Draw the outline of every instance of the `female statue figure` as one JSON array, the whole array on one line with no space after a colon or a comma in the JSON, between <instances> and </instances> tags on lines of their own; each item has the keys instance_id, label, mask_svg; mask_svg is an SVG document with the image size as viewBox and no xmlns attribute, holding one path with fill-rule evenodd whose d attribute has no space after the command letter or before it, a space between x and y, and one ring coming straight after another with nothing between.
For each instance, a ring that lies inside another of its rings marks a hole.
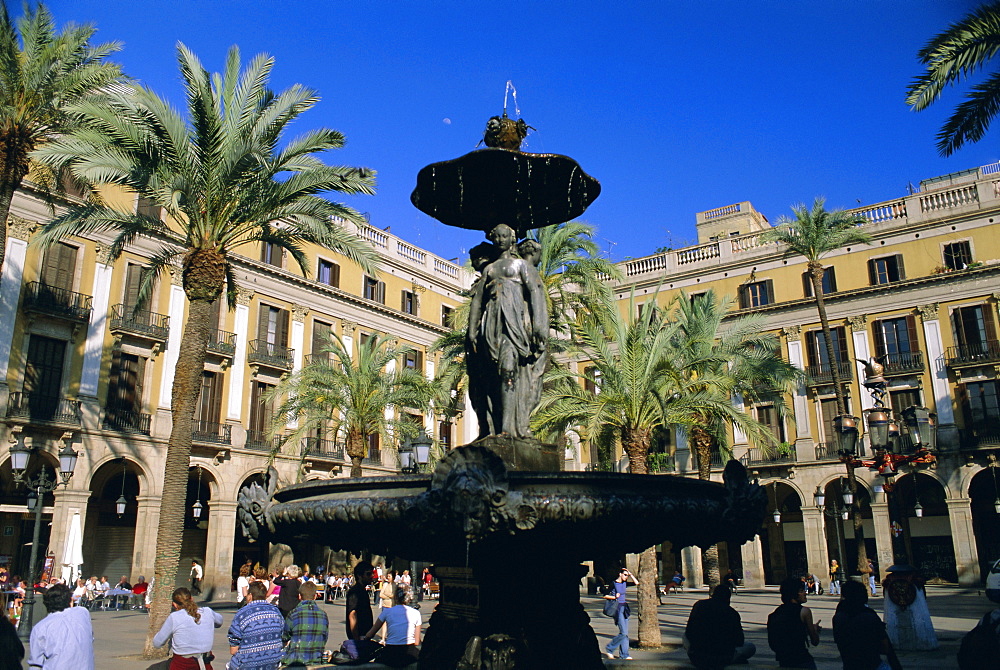
<instances>
[{"instance_id":1,"label":"female statue figure","mask_svg":"<svg viewBox=\"0 0 1000 670\"><path fill-rule=\"evenodd\" d=\"M497 258L484 267L482 276L473 290L466 344L470 385L486 392L485 417L480 417L480 437L505 434L517 438L530 438L529 417L536 404L541 381L536 371L545 366L548 316L544 290L536 268L516 255L516 235L511 227L500 223L486 235L496 248Z\"/></svg>"}]
</instances>

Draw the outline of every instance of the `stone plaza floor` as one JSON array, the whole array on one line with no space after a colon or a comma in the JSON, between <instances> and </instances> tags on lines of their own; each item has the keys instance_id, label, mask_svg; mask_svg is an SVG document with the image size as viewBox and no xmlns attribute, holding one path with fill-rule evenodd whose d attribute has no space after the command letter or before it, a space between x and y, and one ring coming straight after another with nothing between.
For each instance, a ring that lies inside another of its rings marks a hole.
<instances>
[{"instance_id":1,"label":"stone plaza floor","mask_svg":"<svg viewBox=\"0 0 1000 670\"><path fill-rule=\"evenodd\" d=\"M940 644L939 650L928 652L901 652L900 657L905 670L945 670L957 667L956 655L960 639L982 615L994 607L979 590L951 587L928 587L928 603ZM165 670L167 663L153 663L139 658L146 632L147 615L133 611L92 612L95 641L95 667L99 670ZM632 648L633 661L606 661L607 667L654 668L689 668L685 652L680 648L681 638L692 603L709 595L705 589L690 589L685 592L665 597L658 613L665 648L653 651ZM767 614L777 606L779 599L776 587L734 594L733 605L740 612L746 637L757 645L758 650L749 667L776 667L773 655L767 647L765 625ZM841 668L830 628L837 597L811 596L808 604L823 627L820 645L812 650L820 669ZM602 648L617 631L613 621L600 615L601 603L600 598L584 595L583 603L591 618ZM224 625L217 633L214 651L218 659L213 664L216 670L223 670L229 657L225 633L235 611L233 603L209 603L224 617ZM336 648L344 638L344 604L342 600L323 607L329 615L331 631L331 648ZM435 601L423 601L420 610L425 622L431 614ZM632 618L630 631L633 644L637 635L638 619ZM881 598L872 600L871 605L881 614ZM635 594L633 586L629 591L629 599L633 603Z\"/></svg>"}]
</instances>

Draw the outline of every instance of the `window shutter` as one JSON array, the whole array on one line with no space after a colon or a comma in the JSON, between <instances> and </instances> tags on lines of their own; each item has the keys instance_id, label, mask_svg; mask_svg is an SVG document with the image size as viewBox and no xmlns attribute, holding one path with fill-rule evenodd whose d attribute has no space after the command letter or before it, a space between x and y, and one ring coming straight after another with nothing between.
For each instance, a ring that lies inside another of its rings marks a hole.
<instances>
[{"instance_id":1,"label":"window shutter","mask_svg":"<svg viewBox=\"0 0 1000 670\"><path fill-rule=\"evenodd\" d=\"M919 337L914 315L906 315L906 323L909 341L909 352L916 352L921 350L919 343Z\"/></svg>"},{"instance_id":2,"label":"window shutter","mask_svg":"<svg viewBox=\"0 0 1000 670\"><path fill-rule=\"evenodd\" d=\"M829 276L829 291L832 293L837 291L837 286L835 270L836 269L832 266L825 268L824 274L824 278Z\"/></svg>"},{"instance_id":3,"label":"window shutter","mask_svg":"<svg viewBox=\"0 0 1000 670\"><path fill-rule=\"evenodd\" d=\"M276 340L275 344L278 346L288 348L289 326L289 312L286 310L279 310L277 327Z\"/></svg>"},{"instance_id":4,"label":"window shutter","mask_svg":"<svg viewBox=\"0 0 1000 670\"><path fill-rule=\"evenodd\" d=\"M807 355L807 362L809 366L815 366L819 364L819 360L821 360L818 354L819 340L822 331L813 331L808 333L807 334L807 345L806 349Z\"/></svg>"},{"instance_id":5,"label":"window shutter","mask_svg":"<svg viewBox=\"0 0 1000 670\"><path fill-rule=\"evenodd\" d=\"M210 307L210 312L209 317L210 321L209 328L213 337L217 331L221 330L220 324L221 318L221 307L223 303L223 299L224 293L214 301Z\"/></svg>"},{"instance_id":6,"label":"window shutter","mask_svg":"<svg viewBox=\"0 0 1000 670\"><path fill-rule=\"evenodd\" d=\"M386 285L384 281L378 281L377 283L376 298L377 302L385 304L386 296Z\"/></svg>"},{"instance_id":7,"label":"window shutter","mask_svg":"<svg viewBox=\"0 0 1000 670\"><path fill-rule=\"evenodd\" d=\"M739 304L741 309L746 309L748 306L748 293L746 284L739 287Z\"/></svg>"},{"instance_id":8,"label":"window shutter","mask_svg":"<svg viewBox=\"0 0 1000 670\"><path fill-rule=\"evenodd\" d=\"M134 264L127 264L124 298L123 302L127 311L130 312L138 306L138 296L142 270L141 266Z\"/></svg>"},{"instance_id":9,"label":"window shutter","mask_svg":"<svg viewBox=\"0 0 1000 670\"><path fill-rule=\"evenodd\" d=\"M402 312L408 312L407 297L407 291L403 290L401 291L400 308Z\"/></svg>"},{"instance_id":10,"label":"window shutter","mask_svg":"<svg viewBox=\"0 0 1000 670\"><path fill-rule=\"evenodd\" d=\"M143 390L145 371L147 359L143 357L135 357L134 362L134 382L133 386L134 390L131 409L137 413L141 411L142 407Z\"/></svg>"},{"instance_id":11,"label":"window shutter","mask_svg":"<svg viewBox=\"0 0 1000 670\"><path fill-rule=\"evenodd\" d=\"M872 327L875 352L875 356L878 358L884 356L886 353L885 338L883 322L881 321L875 321Z\"/></svg>"},{"instance_id":12,"label":"window shutter","mask_svg":"<svg viewBox=\"0 0 1000 670\"><path fill-rule=\"evenodd\" d=\"M108 413L120 406L120 381L122 361L122 354L120 350L113 350L109 375L109 384L106 403Z\"/></svg>"},{"instance_id":13,"label":"window shutter","mask_svg":"<svg viewBox=\"0 0 1000 670\"><path fill-rule=\"evenodd\" d=\"M906 277L904 267L903 254L896 254L895 256L898 275L898 280L903 281Z\"/></svg>"},{"instance_id":14,"label":"window shutter","mask_svg":"<svg viewBox=\"0 0 1000 670\"><path fill-rule=\"evenodd\" d=\"M766 305L775 303L776 301L773 284L773 280L768 279L764 281L765 295L765 300L761 303Z\"/></svg>"},{"instance_id":15,"label":"window shutter","mask_svg":"<svg viewBox=\"0 0 1000 670\"><path fill-rule=\"evenodd\" d=\"M331 278L330 285L339 288L340 284L340 268L339 264L335 263L331 263L331 272L330 274Z\"/></svg>"},{"instance_id":16,"label":"window shutter","mask_svg":"<svg viewBox=\"0 0 1000 670\"><path fill-rule=\"evenodd\" d=\"M260 303L258 305L258 318L257 339L266 341L267 337L269 313L269 308L266 304Z\"/></svg>"},{"instance_id":17,"label":"window shutter","mask_svg":"<svg viewBox=\"0 0 1000 670\"><path fill-rule=\"evenodd\" d=\"M813 289L811 277L811 273L807 271L802 274L803 294L805 298L813 297Z\"/></svg>"},{"instance_id":18,"label":"window shutter","mask_svg":"<svg viewBox=\"0 0 1000 670\"><path fill-rule=\"evenodd\" d=\"M987 341L996 341L997 337L993 316L993 311L989 304L984 303L982 306L982 312Z\"/></svg>"},{"instance_id":19,"label":"window shutter","mask_svg":"<svg viewBox=\"0 0 1000 670\"><path fill-rule=\"evenodd\" d=\"M870 285L877 285L878 281L877 276L876 263L875 259L870 259L867 263L868 266L869 280Z\"/></svg>"},{"instance_id":20,"label":"window shutter","mask_svg":"<svg viewBox=\"0 0 1000 670\"><path fill-rule=\"evenodd\" d=\"M261 242L261 246L260 261L265 263L269 263L269 244L266 242Z\"/></svg>"},{"instance_id":21,"label":"window shutter","mask_svg":"<svg viewBox=\"0 0 1000 670\"><path fill-rule=\"evenodd\" d=\"M424 370L423 352L419 350L415 352L416 370L422 374L423 374Z\"/></svg>"},{"instance_id":22,"label":"window shutter","mask_svg":"<svg viewBox=\"0 0 1000 670\"><path fill-rule=\"evenodd\" d=\"M843 363L849 361L849 358L847 344L846 330L842 327L833 328L833 334L838 345L837 350L838 362Z\"/></svg>"}]
</instances>

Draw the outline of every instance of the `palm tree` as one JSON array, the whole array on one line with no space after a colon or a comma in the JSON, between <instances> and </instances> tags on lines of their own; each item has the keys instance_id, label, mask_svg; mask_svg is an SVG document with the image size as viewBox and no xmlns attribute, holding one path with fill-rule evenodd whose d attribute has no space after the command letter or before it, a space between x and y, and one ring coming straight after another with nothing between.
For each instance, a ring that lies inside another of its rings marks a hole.
<instances>
[{"instance_id":1,"label":"palm tree","mask_svg":"<svg viewBox=\"0 0 1000 670\"><path fill-rule=\"evenodd\" d=\"M721 404L736 396L746 403L769 403L778 410L779 417L784 415L786 394L801 376L801 372L781 357L780 343L777 337L765 331L765 319L759 315L747 315L724 323L725 317L734 304L731 298L718 299L712 290L693 298L683 293L674 300L673 318L677 324L677 342L685 376L689 376L689 387L697 389L702 379L724 379L725 383L706 386L701 390L707 394L717 394ZM777 439L768 428L743 412L731 413L724 414L708 411L695 414L688 432L697 457L699 479L709 480L711 475L711 458L714 448L731 457L732 453L728 438L728 428L730 424L740 429L752 444L767 448L776 444ZM717 545L712 545L702 553L709 583L712 589L721 581Z\"/></svg>"},{"instance_id":2,"label":"palm tree","mask_svg":"<svg viewBox=\"0 0 1000 670\"><path fill-rule=\"evenodd\" d=\"M96 30L92 25L70 25L58 33L52 15L43 5L26 6L24 13L16 22L12 20L5 2L0 4L0 268L4 261L8 217L14 193L20 188L29 171L29 154L72 127L73 116L67 111L72 105L91 97L122 78L120 66L106 61L107 57L120 49L120 43L112 42L91 46L90 41ZM34 177L41 187L54 186L58 191L63 182L41 168Z\"/></svg>"},{"instance_id":3,"label":"palm tree","mask_svg":"<svg viewBox=\"0 0 1000 670\"><path fill-rule=\"evenodd\" d=\"M838 415L847 414L847 405L839 369L839 359L833 343L833 338L826 310L823 283L825 271L821 259L831 252L850 244L871 244L871 237L859 228L868 222L863 215L850 213L842 210L826 211L824 198L816 198L810 211L802 204L791 207L796 217L792 219L784 217L778 221L778 225L763 234L762 240L785 244L787 254L805 257L820 321L835 394ZM850 460L846 459L849 484L855 500L852 511L858 555L858 570L867 570L867 555L865 546L856 477Z\"/></svg>"},{"instance_id":4,"label":"palm tree","mask_svg":"<svg viewBox=\"0 0 1000 670\"><path fill-rule=\"evenodd\" d=\"M923 110L939 99L944 88L966 80L979 70L985 68L1000 51L1000 2L995 1L978 7L948 29L932 38L918 53L919 60L927 69L912 82L907 92L906 103L917 111ZM992 73L983 81L975 85L941 128L937 136L937 149L942 156L949 156L968 142L978 142L985 134L993 118L1000 109L1000 70Z\"/></svg>"},{"instance_id":5,"label":"palm tree","mask_svg":"<svg viewBox=\"0 0 1000 670\"><path fill-rule=\"evenodd\" d=\"M158 218L94 203L74 208L45 226L35 240L48 245L63 237L109 230L116 234L109 248L113 260L140 235L160 243L141 279L140 302L151 294L156 277L178 258L188 306L172 388L172 427L165 460L155 564L158 585L171 585L177 575L194 414L210 331L210 306L225 290L232 308L236 292L231 256L247 244L268 243L287 250L308 277L308 260L301 245L311 243L338 250L371 272L376 253L338 221L364 222L360 214L316 195L325 191L373 194L373 172L363 169L325 166L315 154L341 146L344 138L334 130L314 130L281 146L284 128L318 101L314 92L298 85L276 94L266 86L274 60L264 54L253 59L242 73L238 48L230 49L224 73L210 76L193 53L179 43L178 59L187 101L187 119L148 88L124 90L106 106L83 100L69 109L80 118L81 128L38 149L32 157L55 170L66 169L87 183L120 185L166 211L170 225ZM145 654L155 656L150 640L169 612L169 597L154 598Z\"/></svg>"},{"instance_id":6,"label":"palm tree","mask_svg":"<svg viewBox=\"0 0 1000 670\"><path fill-rule=\"evenodd\" d=\"M714 392L715 387L728 388L729 380L714 373L720 366L708 368L695 386L690 383L691 375L685 374L676 324L664 320L663 311L649 302L638 315L633 298L624 317L617 306L609 302L596 311L584 314L575 336L589 362L581 376L565 368L553 368L549 373L549 381L533 420L533 429L557 432L574 427L593 438L608 431L614 432L628 457L631 471L640 475L648 473L648 454L654 430L676 424L690 424L697 415L727 416L732 420L743 420L726 395ZM638 582L639 626L639 644L644 647L659 647L661 640L656 611L658 599L656 592L657 563L654 546L640 553Z\"/></svg>"},{"instance_id":7,"label":"palm tree","mask_svg":"<svg viewBox=\"0 0 1000 670\"><path fill-rule=\"evenodd\" d=\"M350 477L362 477L362 460L368 457L368 436L378 434L386 443L394 437L415 436L419 428L396 411L396 418L387 418L387 412L404 408L427 409L432 395L431 384L420 371L398 364L413 349L395 343L390 339L373 334L359 346L356 358L339 337L333 336L325 350L327 357L314 357L311 363L277 386L273 395L285 398L274 415L280 417L297 416L298 427L286 436L284 442L298 443L302 437L325 431L345 437L347 454L352 461Z\"/></svg>"}]
</instances>

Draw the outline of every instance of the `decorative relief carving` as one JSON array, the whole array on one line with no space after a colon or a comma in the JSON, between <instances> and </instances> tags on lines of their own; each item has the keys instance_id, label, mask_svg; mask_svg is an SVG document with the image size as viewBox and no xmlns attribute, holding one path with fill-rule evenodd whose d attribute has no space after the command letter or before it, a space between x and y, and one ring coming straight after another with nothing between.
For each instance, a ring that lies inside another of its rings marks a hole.
<instances>
[{"instance_id":1,"label":"decorative relief carving","mask_svg":"<svg viewBox=\"0 0 1000 670\"><path fill-rule=\"evenodd\" d=\"M182 267L172 264L167 266L171 279L171 285L181 287L183 286L183 280Z\"/></svg>"},{"instance_id":2,"label":"decorative relief carving","mask_svg":"<svg viewBox=\"0 0 1000 670\"><path fill-rule=\"evenodd\" d=\"M292 317L293 321L298 322L304 322L305 318L308 314L310 310L310 308L302 305L294 304L292 306Z\"/></svg>"},{"instance_id":3,"label":"decorative relief carving","mask_svg":"<svg viewBox=\"0 0 1000 670\"><path fill-rule=\"evenodd\" d=\"M801 337L801 325L794 325L782 328L781 332L787 341L800 341Z\"/></svg>"},{"instance_id":4,"label":"decorative relief carving","mask_svg":"<svg viewBox=\"0 0 1000 670\"><path fill-rule=\"evenodd\" d=\"M9 215L7 224L9 236L26 241L30 239L34 232L39 228L39 223L22 218L13 215Z\"/></svg>"},{"instance_id":5,"label":"decorative relief carving","mask_svg":"<svg viewBox=\"0 0 1000 670\"><path fill-rule=\"evenodd\" d=\"M939 320L939 303L931 303L926 305L921 305L917 307L920 317L922 321Z\"/></svg>"},{"instance_id":6,"label":"decorative relief carving","mask_svg":"<svg viewBox=\"0 0 1000 670\"><path fill-rule=\"evenodd\" d=\"M867 314L849 316L847 319L852 332L864 331L867 323Z\"/></svg>"},{"instance_id":7,"label":"decorative relief carving","mask_svg":"<svg viewBox=\"0 0 1000 670\"><path fill-rule=\"evenodd\" d=\"M237 286L236 289L236 299L237 305L249 306L252 299L255 294L253 290Z\"/></svg>"},{"instance_id":8,"label":"decorative relief carving","mask_svg":"<svg viewBox=\"0 0 1000 670\"><path fill-rule=\"evenodd\" d=\"M357 323L346 319L341 320L342 335L353 335L358 327Z\"/></svg>"},{"instance_id":9,"label":"decorative relief carving","mask_svg":"<svg viewBox=\"0 0 1000 670\"><path fill-rule=\"evenodd\" d=\"M110 245L98 242L94 244L97 261L99 264L109 265L113 262L110 256Z\"/></svg>"}]
</instances>

